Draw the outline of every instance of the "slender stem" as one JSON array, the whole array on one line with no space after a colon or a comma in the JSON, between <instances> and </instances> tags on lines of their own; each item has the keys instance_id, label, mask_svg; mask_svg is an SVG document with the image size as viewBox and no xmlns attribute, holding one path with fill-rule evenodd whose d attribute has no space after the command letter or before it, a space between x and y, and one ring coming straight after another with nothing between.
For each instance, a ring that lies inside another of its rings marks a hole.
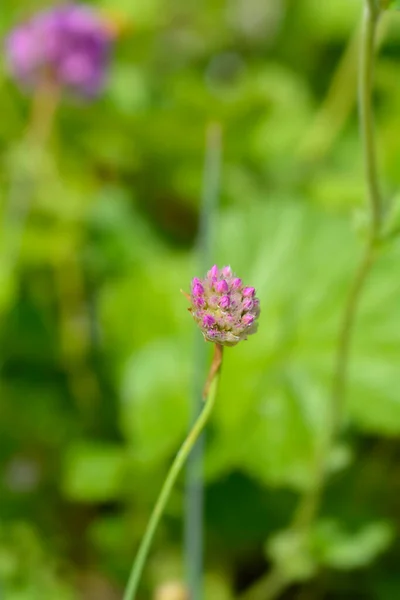
<instances>
[{"instance_id":1,"label":"slender stem","mask_svg":"<svg viewBox=\"0 0 400 600\"><path fill-rule=\"evenodd\" d=\"M203 409L177 454L172 464L162 487L137 553L123 598L123 600L134 600L136 595L143 570L156 529L163 513L173 487L181 470L187 459L195 443L205 426L210 416L215 402L223 353L223 347L216 343L213 361L211 367L214 372L214 377Z\"/></svg>"},{"instance_id":2,"label":"slender stem","mask_svg":"<svg viewBox=\"0 0 400 600\"><path fill-rule=\"evenodd\" d=\"M373 105L372 92L373 84L374 62L377 26L380 14L380 9L376 0L366 0L364 8L359 71L359 117L364 156L364 163L367 191L369 201L371 218L371 233L373 238L378 235L382 219L382 201L379 188L377 170L376 152L374 138Z\"/></svg>"},{"instance_id":3,"label":"slender stem","mask_svg":"<svg viewBox=\"0 0 400 600\"><path fill-rule=\"evenodd\" d=\"M294 520L294 527L301 529L310 527L319 509L326 473L326 469L330 451L336 437L340 431L347 388L350 353L353 334L362 295L376 257L376 247L379 241L382 217L382 202L378 182L375 145L373 130L373 116L372 93L376 30L380 11L374 0L366 0L364 10L360 52L359 89L359 112L360 130L363 150L367 192L370 214L370 230L360 262L351 282L343 313L339 332L330 402L330 412L325 439L317 459L314 485L308 494L303 497Z\"/></svg>"},{"instance_id":4,"label":"slender stem","mask_svg":"<svg viewBox=\"0 0 400 600\"><path fill-rule=\"evenodd\" d=\"M290 583L281 571L275 566L268 574L256 582L240 596L240 600L270 600L279 597L282 592L286 589L286 586Z\"/></svg>"},{"instance_id":5,"label":"slender stem","mask_svg":"<svg viewBox=\"0 0 400 600\"><path fill-rule=\"evenodd\" d=\"M43 175L43 158L54 121L59 100L59 89L44 82L36 91L32 100L31 113L28 126L17 157L18 161L14 157L11 166L10 185L2 209L0 231L0 253L3 277L11 277L19 261L24 233L32 204L32 200ZM5 356L4 351L0 357L0 385Z\"/></svg>"},{"instance_id":6,"label":"slender stem","mask_svg":"<svg viewBox=\"0 0 400 600\"><path fill-rule=\"evenodd\" d=\"M330 411L325 438L317 457L314 484L308 493L303 496L296 511L292 527L299 530L307 529L312 523L319 510L326 474L326 469L330 451L336 436L340 431L348 378L348 372L351 344L360 301L367 280L375 259L375 245L374 240L371 236L366 245L359 265L356 271L350 288L342 318L338 341L330 403Z\"/></svg>"},{"instance_id":7,"label":"slender stem","mask_svg":"<svg viewBox=\"0 0 400 600\"><path fill-rule=\"evenodd\" d=\"M350 352L353 333L361 298L376 255L375 251L379 241L381 230L383 206L378 183L376 155L373 128L373 113L372 90L376 32L380 11L378 4L375 0L365 0L365 4L361 37L359 81L359 118L364 160L367 193L370 215L370 231L360 263L354 275L345 305L339 332L330 402L331 411L325 439L316 461L313 485L309 492L302 497L291 525L291 530L306 531L312 524L320 508L330 450L341 428L341 422L347 387ZM243 594L241 600L272 600L278 597L291 582L277 565L270 572Z\"/></svg>"},{"instance_id":8,"label":"slender stem","mask_svg":"<svg viewBox=\"0 0 400 600\"><path fill-rule=\"evenodd\" d=\"M331 424L331 438L340 428L340 422L344 404L348 379L348 373L350 350L354 329L361 296L375 259L375 242L372 237L367 243L360 263L354 277L347 300L343 316L342 323L337 350L335 374L332 389L331 403L332 407Z\"/></svg>"},{"instance_id":9,"label":"slender stem","mask_svg":"<svg viewBox=\"0 0 400 600\"><path fill-rule=\"evenodd\" d=\"M33 98L30 119L23 143L24 158L29 156L29 167L25 164L13 166L10 188L5 207L2 222L3 238L0 249L1 256L10 274L13 270L18 260L24 231L35 191L41 177L43 156L53 124L60 95L58 87L45 80L37 89Z\"/></svg>"},{"instance_id":10,"label":"slender stem","mask_svg":"<svg viewBox=\"0 0 400 600\"><path fill-rule=\"evenodd\" d=\"M351 342L356 318L364 286L375 260L375 248L379 241L383 211L383 204L379 188L374 133L373 104L372 96L376 33L380 12L377 0L366 0L364 9L360 53L359 86L359 113L360 131L363 149L367 196L369 201L370 217L370 231L361 261L353 279L344 311L337 349L336 364L332 389L331 404L332 408L330 442L340 428L340 420L346 393L347 377Z\"/></svg>"},{"instance_id":11,"label":"slender stem","mask_svg":"<svg viewBox=\"0 0 400 600\"><path fill-rule=\"evenodd\" d=\"M296 155L301 161L322 161L329 152L342 131L352 112L354 106L357 102L357 91L353 83L357 75L358 70L361 27L357 26L347 45L337 67L325 97L312 122L306 132L297 150ZM381 23L376 35L375 48L379 48L385 37L388 27L389 19Z\"/></svg>"}]
</instances>

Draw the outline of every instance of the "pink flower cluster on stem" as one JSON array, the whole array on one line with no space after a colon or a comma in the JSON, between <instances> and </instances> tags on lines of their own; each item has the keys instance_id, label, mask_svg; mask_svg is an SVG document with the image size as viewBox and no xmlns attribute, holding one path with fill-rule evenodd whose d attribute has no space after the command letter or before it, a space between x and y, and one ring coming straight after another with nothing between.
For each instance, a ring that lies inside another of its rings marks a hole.
<instances>
[{"instance_id":1,"label":"pink flower cluster on stem","mask_svg":"<svg viewBox=\"0 0 400 600\"><path fill-rule=\"evenodd\" d=\"M193 317L199 326L206 340L225 346L233 346L257 331L257 322L260 312L259 300L255 295L256 291L254 287L246 287L240 278L236 277L229 266L219 269L215 264L208 272L204 279L195 278L192 280L190 300L192 305L190 309Z\"/></svg>"},{"instance_id":2,"label":"pink flower cluster on stem","mask_svg":"<svg viewBox=\"0 0 400 600\"><path fill-rule=\"evenodd\" d=\"M54 86L66 89L82 97L92 97L98 94L103 88L108 65L112 41L112 36L109 29L92 8L83 4L67 3L38 13L11 31L6 41L6 55L10 72L23 86L34 89L48 80Z\"/></svg>"}]
</instances>

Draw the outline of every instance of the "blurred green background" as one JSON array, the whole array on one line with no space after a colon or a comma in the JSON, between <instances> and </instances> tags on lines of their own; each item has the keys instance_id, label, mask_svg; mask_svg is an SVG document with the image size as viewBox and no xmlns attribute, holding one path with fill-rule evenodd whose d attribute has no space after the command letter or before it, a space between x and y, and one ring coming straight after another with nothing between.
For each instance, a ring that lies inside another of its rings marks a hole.
<instances>
[{"instance_id":1,"label":"blurred green background","mask_svg":"<svg viewBox=\"0 0 400 600\"><path fill-rule=\"evenodd\" d=\"M187 430L193 384L196 331L180 289L188 289L198 261L195 250L201 200L206 133L210 123L218 123L223 131L220 205L213 263L227 264L259 293L262 308L259 333L226 353L220 392L207 439L206 459L205 564L206 600L234 600L277 563L291 580L282 599L400 599L400 495L400 317L399 242L395 239L383 249L364 296L354 338L344 439L331 451L331 475L325 491L321 513L304 546L289 542L284 536L299 497L309 489L326 424L336 338L346 292L364 240L364 186L356 110L357 35L362 0L100 0L94 4L119 31L106 89L101 98L90 105L65 98L59 105L39 177L34 156L24 141L31 112L31 100L11 81L2 57L0 84L1 213L0 318L0 597L6 600L117 600L168 466ZM400 16L391 12L382 24L383 47L375 74L379 155L386 199L395 198L400 182ZM142 598L160 598L159 585L184 578L182 533L184 492L183 479L175 490L155 540L143 581ZM30 0L1 0L0 35L47 3Z\"/></svg>"}]
</instances>

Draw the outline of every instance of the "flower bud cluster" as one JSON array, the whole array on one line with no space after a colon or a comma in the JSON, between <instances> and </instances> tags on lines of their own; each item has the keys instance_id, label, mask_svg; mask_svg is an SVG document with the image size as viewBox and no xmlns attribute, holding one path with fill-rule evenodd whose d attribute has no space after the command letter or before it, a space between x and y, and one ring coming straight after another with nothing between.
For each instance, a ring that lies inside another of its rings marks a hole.
<instances>
[{"instance_id":1,"label":"flower bud cluster","mask_svg":"<svg viewBox=\"0 0 400 600\"><path fill-rule=\"evenodd\" d=\"M235 346L239 341L247 339L248 335L255 333L257 329L257 320L260 313L259 299L255 297L255 287L246 287L240 278L236 277L229 266L219 269L215 264L208 272L204 279L195 278L192 280L190 300L192 305L190 310L195 320L199 326L206 340L226 346Z\"/></svg>"},{"instance_id":2,"label":"flower bud cluster","mask_svg":"<svg viewBox=\"0 0 400 600\"><path fill-rule=\"evenodd\" d=\"M88 5L68 3L38 13L29 20L13 29L6 40L6 51L8 63L11 72L18 81L27 87L34 88L47 82L69 90L83 97L95 96L101 91L105 79L112 42L112 36L108 27Z\"/></svg>"}]
</instances>

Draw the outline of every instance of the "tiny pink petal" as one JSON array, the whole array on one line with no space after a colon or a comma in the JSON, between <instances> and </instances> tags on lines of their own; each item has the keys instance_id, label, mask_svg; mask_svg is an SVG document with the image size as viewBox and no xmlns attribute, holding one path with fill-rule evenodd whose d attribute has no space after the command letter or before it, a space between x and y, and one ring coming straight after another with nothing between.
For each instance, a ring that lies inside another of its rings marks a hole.
<instances>
[{"instance_id":1,"label":"tiny pink petal","mask_svg":"<svg viewBox=\"0 0 400 600\"><path fill-rule=\"evenodd\" d=\"M214 325L215 323L215 319L213 316L206 314L203 318L203 326L206 327L210 327Z\"/></svg>"},{"instance_id":2,"label":"tiny pink petal","mask_svg":"<svg viewBox=\"0 0 400 600\"><path fill-rule=\"evenodd\" d=\"M225 279L220 281L218 281L215 285L215 290L220 293L224 293L228 292L229 288L228 284Z\"/></svg>"},{"instance_id":3,"label":"tiny pink petal","mask_svg":"<svg viewBox=\"0 0 400 600\"><path fill-rule=\"evenodd\" d=\"M225 309L229 308L230 304L230 300L229 296L226 295L221 297L219 304L221 308Z\"/></svg>"},{"instance_id":4,"label":"tiny pink petal","mask_svg":"<svg viewBox=\"0 0 400 600\"><path fill-rule=\"evenodd\" d=\"M195 298L194 298L193 302L196 307L201 308L206 305L204 298L200 296Z\"/></svg>"},{"instance_id":5,"label":"tiny pink petal","mask_svg":"<svg viewBox=\"0 0 400 600\"><path fill-rule=\"evenodd\" d=\"M194 296L201 296L203 293L204 295L204 288L202 284L200 283L196 283L193 287L193 288L192 292Z\"/></svg>"},{"instance_id":6,"label":"tiny pink petal","mask_svg":"<svg viewBox=\"0 0 400 600\"><path fill-rule=\"evenodd\" d=\"M246 297L253 297L255 293L255 288L253 287L245 287L242 292L243 296Z\"/></svg>"},{"instance_id":7,"label":"tiny pink petal","mask_svg":"<svg viewBox=\"0 0 400 600\"><path fill-rule=\"evenodd\" d=\"M249 314L245 314L242 319L242 323L245 325L249 325L253 323L255 319L254 315L247 313Z\"/></svg>"},{"instance_id":8,"label":"tiny pink petal","mask_svg":"<svg viewBox=\"0 0 400 600\"><path fill-rule=\"evenodd\" d=\"M219 270L217 266L218 265L215 265L208 271L207 276L211 278L217 278L219 275Z\"/></svg>"},{"instance_id":9,"label":"tiny pink petal","mask_svg":"<svg viewBox=\"0 0 400 600\"><path fill-rule=\"evenodd\" d=\"M233 288L238 289L240 288L242 284L242 280L239 278L235 278L232 282L232 286Z\"/></svg>"},{"instance_id":10,"label":"tiny pink petal","mask_svg":"<svg viewBox=\"0 0 400 600\"><path fill-rule=\"evenodd\" d=\"M244 300L242 305L244 310L248 311L252 309L254 307L254 303L252 299L248 298Z\"/></svg>"}]
</instances>

